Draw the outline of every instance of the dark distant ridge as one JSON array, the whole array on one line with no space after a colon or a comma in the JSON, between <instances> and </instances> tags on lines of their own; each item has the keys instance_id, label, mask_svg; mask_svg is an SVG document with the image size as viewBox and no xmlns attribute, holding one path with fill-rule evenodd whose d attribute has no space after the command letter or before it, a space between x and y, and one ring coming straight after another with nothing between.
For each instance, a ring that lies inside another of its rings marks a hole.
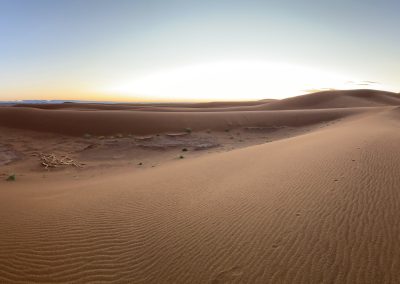
<instances>
[{"instance_id":1,"label":"dark distant ridge","mask_svg":"<svg viewBox=\"0 0 400 284\"><path fill-rule=\"evenodd\" d=\"M95 101L75 100L16 100L14 101L0 101L0 105L25 105L44 104L42 105L49 104L55 104L74 103L95 103L102 104L106 103L111 104L118 104L122 102L115 102Z\"/></svg>"}]
</instances>

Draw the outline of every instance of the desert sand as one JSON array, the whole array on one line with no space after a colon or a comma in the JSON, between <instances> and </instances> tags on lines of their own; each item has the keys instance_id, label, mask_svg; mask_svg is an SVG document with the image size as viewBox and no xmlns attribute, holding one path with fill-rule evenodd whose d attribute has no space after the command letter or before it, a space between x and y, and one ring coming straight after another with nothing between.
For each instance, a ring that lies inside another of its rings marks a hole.
<instances>
[{"instance_id":1,"label":"desert sand","mask_svg":"<svg viewBox=\"0 0 400 284\"><path fill-rule=\"evenodd\" d=\"M329 91L286 99L238 103L173 104L91 104L29 105L0 107L0 283L257 283L400 283L400 151L400 95L372 90L350 91ZM47 168L42 164L45 154L76 163ZM15 174L16 181L5 181L11 174Z\"/></svg>"}]
</instances>

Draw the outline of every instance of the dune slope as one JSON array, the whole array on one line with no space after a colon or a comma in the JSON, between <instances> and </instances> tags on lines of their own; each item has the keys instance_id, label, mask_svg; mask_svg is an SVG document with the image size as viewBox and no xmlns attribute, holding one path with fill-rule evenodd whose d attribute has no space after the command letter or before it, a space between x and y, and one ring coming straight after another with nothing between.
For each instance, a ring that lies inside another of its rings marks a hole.
<instances>
[{"instance_id":1,"label":"dune slope","mask_svg":"<svg viewBox=\"0 0 400 284\"><path fill-rule=\"evenodd\" d=\"M324 129L300 136L267 144L175 163L137 173L131 171L112 177L83 181L36 182L28 187L24 182L2 184L0 191L0 280L4 282L69 282L190 283L398 283L400 279L400 220L398 216L400 205L400 181L398 177L400 129L399 110L391 108L380 112L351 118Z\"/></svg>"},{"instance_id":2,"label":"dune slope","mask_svg":"<svg viewBox=\"0 0 400 284\"><path fill-rule=\"evenodd\" d=\"M161 112L155 111L147 112L118 110L120 111L90 110L47 110L31 108L0 107L0 126L44 132L51 132L69 135L82 135L87 133L97 135L114 135L119 133L128 134L152 134L171 131L183 131L186 127L195 130L204 130L209 129L222 131L228 128L255 126L303 126L346 117L366 111L362 109L342 109L308 110L270 111L237 111L215 112Z\"/></svg>"},{"instance_id":3,"label":"dune slope","mask_svg":"<svg viewBox=\"0 0 400 284\"><path fill-rule=\"evenodd\" d=\"M277 101L272 102L268 104L258 106L255 108L266 110L278 110L301 109L315 109L338 108L370 107L385 106L396 106L400 105L400 94L382 91L361 89L359 90L337 90L319 92L300 96L293 97Z\"/></svg>"}]
</instances>

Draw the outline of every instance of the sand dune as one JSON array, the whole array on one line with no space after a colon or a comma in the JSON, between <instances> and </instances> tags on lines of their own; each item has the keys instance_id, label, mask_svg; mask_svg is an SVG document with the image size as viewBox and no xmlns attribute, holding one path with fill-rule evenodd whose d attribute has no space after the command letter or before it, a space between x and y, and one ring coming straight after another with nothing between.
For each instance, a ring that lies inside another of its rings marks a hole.
<instances>
[{"instance_id":1,"label":"sand dune","mask_svg":"<svg viewBox=\"0 0 400 284\"><path fill-rule=\"evenodd\" d=\"M180 123L178 117L187 122L201 121L205 115L220 128L234 122L252 125L256 122L291 124L296 126L332 119L336 122L290 138L227 152L204 155L193 159L174 160L161 166L138 171L128 167L116 173L72 180L59 172L45 178L29 175L16 182L0 182L0 282L35 282L49 283L62 282L80 283L97 282L136 283L400 283L400 222L398 216L400 205L400 180L397 173L400 165L398 146L400 139L400 108L395 106L380 107L309 110L191 114L155 113L156 121L167 120L166 125L151 131L168 129L173 114L175 123ZM0 119L23 117L32 129L43 131L54 131L52 121L74 120L70 127L91 119L97 112L1 108ZM117 119L126 123L133 118L144 117L150 113L123 112ZM50 118L41 129L34 128L33 117ZM101 122L105 124L116 113L100 111ZM19 124L6 123L8 127L23 127ZM384 95L378 102L387 101L389 96ZM199 122L193 128L206 126ZM371 101L376 101L378 96L372 95ZM67 124L61 127L64 133ZM13 116L12 109L19 115Z\"/></svg>"},{"instance_id":2,"label":"sand dune","mask_svg":"<svg viewBox=\"0 0 400 284\"><path fill-rule=\"evenodd\" d=\"M53 132L71 135L82 135L86 133L97 135L113 135L118 133L129 134L151 134L172 131L183 131L186 127L195 130L203 130L207 129L220 130L231 128L249 126L301 126L336 119L366 111L362 109L339 109L317 110L274 111L222 112L151 112L115 111L44 110L29 108L0 107L0 126L46 132Z\"/></svg>"},{"instance_id":3,"label":"sand dune","mask_svg":"<svg viewBox=\"0 0 400 284\"><path fill-rule=\"evenodd\" d=\"M400 105L400 95L395 93L372 90L365 90L330 91L326 91L294 97L274 102L258 107L267 110L277 110L300 109L314 109L337 108L369 107L384 106L393 106Z\"/></svg>"},{"instance_id":4,"label":"sand dune","mask_svg":"<svg viewBox=\"0 0 400 284\"><path fill-rule=\"evenodd\" d=\"M114 103L110 104L104 103L74 103L42 104L16 104L15 107L24 107L44 109L64 109L109 110L118 110L155 111L153 110L162 111L217 111L244 110L248 110L252 106L264 105L274 101L273 99L264 99L266 100L254 101L221 102L188 103L123 103Z\"/></svg>"}]
</instances>

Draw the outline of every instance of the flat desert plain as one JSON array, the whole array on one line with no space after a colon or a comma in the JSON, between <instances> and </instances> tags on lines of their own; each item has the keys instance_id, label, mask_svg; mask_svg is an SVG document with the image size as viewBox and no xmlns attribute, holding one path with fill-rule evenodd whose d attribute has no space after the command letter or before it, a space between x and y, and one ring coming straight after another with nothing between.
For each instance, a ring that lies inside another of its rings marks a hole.
<instances>
[{"instance_id":1,"label":"flat desert plain","mask_svg":"<svg viewBox=\"0 0 400 284\"><path fill-rule=\"evenodd\" d=\"M161 104L82 104L75 103L7 106L0 107L0 283L316 283L400 283L400 94L369 90L348 91L329 91L285 99L235 103Z\"/></svg>"}]
</instances>

